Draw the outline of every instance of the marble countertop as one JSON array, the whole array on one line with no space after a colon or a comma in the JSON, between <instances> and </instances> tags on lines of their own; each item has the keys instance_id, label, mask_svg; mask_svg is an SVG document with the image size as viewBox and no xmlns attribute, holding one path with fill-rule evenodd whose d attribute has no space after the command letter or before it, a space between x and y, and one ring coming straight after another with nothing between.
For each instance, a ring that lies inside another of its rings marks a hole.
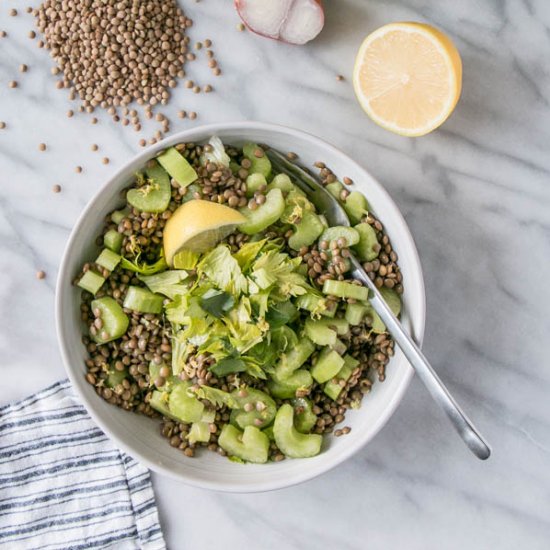
<instances>
[{"instance_id":1,"label":"marble countertop","mask_svg":"<svg viewBox=\"0 0 550 550\"><path fill-rule=\"evenodd\" d=\"M548 366L550 279L550 5L541 1L478 2L326 0L326 27L318 40L300 49L236 31L237 18L228 0L182 1L194 21L192 40L212 39L224 75L211 81L216 93L195 95L180 86L170 107L164 110L172 120L172 132L207 122L257 119L294 126L325 138L358 160L381 181L402 210L416 240L424 270L427 295L426 353L450 388L493 445L493 457L483 464L469 454L418 380L414 380L398 411L372 443L337 469L304 485L276 492L252 495L215 494L153 476L165 535L170 549L387 549L548 549L550 542L550 372ZM56 272L69 232L83 207L108 176L139 150L137 133L114 123L102 112L97 125L90 124L90 115L65 116L70 107L66 92L55 89L49 56L27 37L32 19L15 0L0 2L0 26L9 36L0 40L0 117L8 126L0 132L0 349L2 380L1 403L21 398L65 376L55 337L53 304ZM350 80L356 50L366 33L395 19L427 21L449 32L464 59L464 92L455 113L440 130L415 141L391 134L373 125L355 102ZM208 83L205 58L189 67L191 78ZM182 108L200 113L195 121L176 119L176 111ZM7 16L11 7L19 7L19 17ZM30 66L26 75L18 72L20 62ZM43 281L34 276L39 269L48 273ZM13 78L21 83L15 90L7 87ZM60 194L52 193L54 183L63 186ZM47 152L38 152L39 142L47 143ZM90 151L92 142L101 146L97 154Z\"/></svg>"}]
</instances>

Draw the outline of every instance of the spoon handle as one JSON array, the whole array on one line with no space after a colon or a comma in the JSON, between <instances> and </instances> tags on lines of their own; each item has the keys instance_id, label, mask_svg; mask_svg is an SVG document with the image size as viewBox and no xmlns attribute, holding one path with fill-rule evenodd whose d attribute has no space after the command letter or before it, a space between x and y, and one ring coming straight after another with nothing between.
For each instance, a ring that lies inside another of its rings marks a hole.
<instances>
[{"instance_id":1,"label":"spoon handle","mask_svg":"<svg viewBox=\"0 0 550 550\"><path fill-rule=\"evenodd\" d=\"M456 430L471 451L482 461L490 457L491 450L488 444L457 403L414 341L405 331L400 322L390 309L373 283L357 260L353 257L352 262L354 267L353 276L365 284L373 292L370 302L403 353L436 402L442 407Z\"/></svg>"}]
</instances>

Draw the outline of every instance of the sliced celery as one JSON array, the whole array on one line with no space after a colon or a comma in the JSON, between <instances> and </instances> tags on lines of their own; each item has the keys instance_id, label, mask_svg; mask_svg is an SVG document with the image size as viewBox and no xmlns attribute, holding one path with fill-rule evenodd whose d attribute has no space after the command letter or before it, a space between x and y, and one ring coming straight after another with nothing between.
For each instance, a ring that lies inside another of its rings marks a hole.
<instances>
[{"instance_id":1,"label":"sliced celery","mask_svg":"<svg viewBox=\"0 0 550 550\"><path fill-rule=\"evenodd\" d=\"M203 421L193 422L193 423L189 432L186 438L191 444L199 442L206 443L210 441L210 436L209 423Z\"/></svg>"},{"instance_id":2,"label":"sliced celery","mask_svg":"<svg viewBox=\"0 0 550 550\"><path fill-rule=\"evenodd\" d=\"M351 303L346 306L345 318L349 323L350 325L355 326L360 324L368 310L368 306L364 304L360 303Z\"/></svg>"},{"instance_id":3,"label":"sliced celery","mask_svg":"<svg viewBox=\"0 0 550 550\"><path fill-rule=\"evenodd\" d=\"M323 293L327 295L331 295L343 298L351 298L356 300L365 301L368 299L368 289L365 287L342 281L330 280L325 280L323 287Z\"/></svg>"},{"instance_id":4,"label":"sliced celery","mask_svg":"<svg viewBox=\"0 0 550 550\"><path fill-rule=\"evenodd\" d=\"M168 174L181 186L184 188L199 178L193 167L189 163L174 147L168 149L157 158L157 160Z\"/></svg>"},{"instance_id":5,"label":"sliced celery","mask_svg":"<svg viewBox=\"0 0 550 550\"><path fill-rule=\"evenodd\" d=\"M351 227L341 226L334 226L326 229L322 234L319 240L324 241L330 242L337 241L341 239L345 242L344 246L350 246L354 245L358 243L360 238L358 233L355 229Z\"/></svg>"},{"instance_id":6,"label":"sliced celery","mask_svg":"<svg viewBox=\"0 0 550 550\"><path fill-rule=\"evenodd\" d=\"M158 314L162 312L164 299L163 296L153 293L143 287L130 286L128 288L126 296L124 300L123 307L137 312L146 313Z\"/></svg>"},{"instance_id":7,"label":"sliced celery","mask_svg":"<svg viewBox=\"0 0 550 550\"><path fill-rule=\"evenodd\" d=\"M106 383L109 388L114 388L122 382L128 375L128 371L125 369L121 371L114 369L116 368L111 368L108 373Z\"/></svg>"},{"instance_id":8,"label":"sliced celery","mask_svg":"<svg viewBox=\"0 0 550 550\"><path fill-rule=\"evenodd\" d=\"M346 382L350 377L354 369L359 365L359 361L347 354L344 358L344 364L338 373L331 380L327 381L323 389L324 393L334 400L338 398L343 388L343 387L340 383L341 381Z\"/></svg>"},{"instance_id":9,"label":"sliced celery","mask_svg":"<svg viewBox=\"0 0 550 550\"><path fill-rule=\"evenodd\" d=\"M328 301L326 298L316 291L311 290L304 294L299 296L295 300L295 305L299 308L310 312L313 316L317 317L325 312L328 306Z\"/></svg>"},{"instance_id":10,"label":"sliced celery","mask_svg":"<svg viewBox=\"0 0 550 550\"><path fill-rule=\"evenodd\" d=\"M95 263L108 270L112 272L121 261L121 256L118 254L105 247L95 261Z\"/></svg>"},{"instance_id":11,"label":"sliced celery","mask_svg":"<svg viewBox=\"0 0 550 550\"><path fill-rule=\"evenodd\" d=\"M230 169L233 175L236 175L241 168L240 164L239 164L233 160L231 160L229 166Z\"/></svg>"},{"instance_id":12,"label":"sliced celery","mask_svg":"<svg viewBox=\"0 0 550 550\"><path fill-rule=\"evenodd\" d=\"M253 173L248 176L246 180L247 190L247 197L253 197L255 192L259 190L262 186L267 186L267 181L264 175L259 173Z\"/></svg>"},{"instance_id":13,"label":"sliced celery","mask_svg":"<svg viewBox=\"0 0 550 550\"><path fill-rule=\"evenodd\" d=\"M305 333L309 339L317 345L326 346L334 346L336 342L337 336L336 330L331 329L322 320L316 321L308 318L305 322L304 327Z\"/></svg>"},{"instance_id":14,"label":"sliced celery","mask_svg":"<svg viewBox=\"0 0 550 550\"><path fill-rule=\"evenodd\" d=\"M329 348L325 348L321 353L315 365L311 369L311 376L319 383L324 383L332 378L337 374L344 364L344 359L335 351Z\"/></svg>"},{"instance_id":15,"label":"sliced celery","mask_svg":"<svg viewBox=\"0 0 550 550\"><path fill-rule=\"evenodd\" d=\"M359 241L353 248L358 258L362 261L371 261L377 258L379 254L379 251L376 246L378 242L375 229L369 223L361 223L355 226L355 228L359 235Z\"/></svg>"},{"instance_id":16,"label":"sliced celery","mask_svg":"<svg viewBox=\"0 0 550 550\"><path fill-rule=\"evenodd\" d=\"M282 193L280 189L273 189L266 195L266 202L260 206L256 210L252 210L247 207L241 208L240 212L248 219L239 226L239 230L245 234L252 235L265 229L277 221L281 216L285 208L285 202Z\"/></svg>"},{"instance_id":17,"label":"sliced celery","mask_svg":"<svg viewBox=\"0 0 550 550\"><path fill-rule=\"evenodd\" d=\"M169 401L169 409L171 414L183 422L200 422L204 411L204 407L203 403L193 396L188 395L187 390L191 384L188 382L183 382L176 385L170 394Z\"/></svg>"},{"instance_id":18,"label":"sliced celery","mask_svg":"<svg viewBox=\"0 0 550 550\"><path fill-rule=\"evenodd\" d=\"M225 424L222 429L218 441L219 446L223 448L230 456L235 456L245 461L255 463L267 463L270 442L268 436L256 427L252 426L246 426L242 432L231 424Z\"/></svg>"},{"instance_id":19,"label":"sliced celery","mask_svg":"<svg viewBox=\"0 0 550 550\"><path fill-rule=\"evenodd\" d=\"M247 426L255 426L261 428L265 427L272 423L276 413L276 406L275 402L270 396L263 392L252 388L247 387L234 390L231 394L238 406L232 410L230 418L231 423L241 429L243 429Z\"/></svg>"},{"instance_id":20,"label":"sliced celery","mask_svg":"<svg viewBox=\"0 0 550 550\"><path fill-rule=\"evenodd\" d=\"M171 197L171 188L170 179L166 171L155 162L153 166L146 168L147 181L141 186L132 188L127 192L126 196L128 203L138 210L143 212L158 213L164 212L168 208Z\"/></svg>"},{"instance_id":21,"label":"sliced celery","mask_svg":"<svg viewBox=\"0 0 550 550\"><path fill-rule=\"evenodd\" d=\"M103 239L104 245L107 248L118 254L121 249L123 238L122 234L118 233L118 231L111 229L106 232Z\"/></svg>"},{"instance_id":22,"label":"sliced celery","mask_svg":"<svg viewBox=\"0 0 550 550\"><path fill-rule=\"evenodd\" d=\"M325 186L326 190L330 193L338 200L340 200L340 196L341 192L344 188L343 184L337 181L330 183Z\"/></svg>"},{"instance_id":23,"label":"sliced celery","mask_svg":"<svg viewBox=\"0 0 550 550\"><path fill-rule=\"evenodd\" d=\"M302 458L311 457L319 454L323 439L321 435L315 434L306 435L299 432L294 426L294 408L289 404L284 404L279 409L276 416L274 426L274 435L277 446L285 455L291 458Z\"/></svg>"},{"instance_id":24,"label":"sliced celery","mask_svg":"<svg viewBox=\"0 0 550 550\"><path fill-rule=\"evenodd\" d=\"M339 339L337 339L335 344L331 348L338 353L341 357L347 350L347 346Z\"/></svg>"},{"instance_id":25,"label":"sliced celery","mask_svg":"<svg viewBox=\"0 0 550 550\"><path fill-rule=\"evenodd\" d=\"M304 246L309 246L314 243L325 229L323 224L319 216L312 212L304 211L300 223L294 224L294 232L288 241L290 248L297 250Z\"/></svg>"},{"instance_id":26,"label":"sliced celery","mask_svg":"<svg viewBox=\"0 0 550 550\"><path fill-rule=\"evenodd\" d=\"M124 209L113 211L110 216L113 223L118 224L127 217L130 211L129 207L125 207Z\"/></svg>"},{"instance_id":27,"label":"sliced celery","mask_svg":"<svg viewBox=\"0 0 550 550\"><path fill-rule=\"evenodd\" d=\"M309 399L302 397L291 400L294 408L294 424L297 430L302 433L309 433L315 425L317 421L317 417L313 412L313 404Z\"/></svg>"},{"instance_id":28,"label":"sliced celery","mask_svg":"<svg viewBox=\"0 0 550 550\"><path fill-rule=\"evenodd\" d=\"M338 335L344 335L348 333L349 329L349 324L347 320L343 318L334 318L330 319L323 319L316 322L323 324L329 328L336 331Z\"/></svg>"},{"instance_id":29,"label":"sliced celery","mask_svg":"<svg viewBox=\"0 0 550 550\"><path fill-rule=\"evenodd\" d=\"M268 190L275 188L279 188L282 192L286 193L290 193L292 191L296 188L290 179L290 177L286 174L281 173L275 176L270 183L268 187Z\"/></svg>"},{"instance_id":30,"label":"sliced celery","mask_svg":"<svg viewBox=\"0 0 550 550\"><path fill-rule=\"evenodd\" d=\"M274 372L273 376L267 381L268 388L272 396L282 399L291 398L295 397L297 391L310 388L313 382L312 376L308 370L303 369L299 369L290 376L280 380Z\"/></svg>"},{"instance_id":31,"label":"sliced celery","mask_svg":"<svg viewBox=\"0 0 550 550\"><path fill-rule=\"evenodd\" d=\"M270 177L271 171L271 163L267 156L264 154L260 157L256 156L255 152L259 150L263 151L258 145L251 143L246 143L243 148L243 153L246 158L251 161L251 166L248 173L259 173L263 175L266 179Z\"/></svg>"},{"instance_id":32,"label":"sliced celery","mask_svg":"<svg viewBox=\"0 0 550 550\"><path fill-rule=\"evenodd\" d=\"M390 308L395 316L399 316L401 309L401 300L399 295L395 290L385 287L383 287L378 290L382 296L387 304Z\"/></svg>"},{"instance_id":33,"label":"sliced celery","mask_svg":"<svg viewBox=\"0 0 550 550\"><path fill-rule=\"evenodd\" d=\"M98 312L103 325L101 329L97 330L96 334L91 336L98 343L105 343L120 338L127 330L129 323L129 319L119 304L112 297L106 296L94 300L91 304L91 309L94 314Z\"/></svg>"},{"instance_id":34,"label":"sliced celery","mask_svg":"<svg viewBox=\"0 0 550 550\"><path fill-rule=\"evenodd\" d=\"M303 365L311 355L315 349L315 345L308 337L303 337L298 342L290 351L283 353L275 368L277 376L282 380L289 377L295 371Z\"/></svg>"},{"instance_id":35,"label":"sliced celery","mask_svg":"<svg viewBox=\"0 0 550 550\"><path fill-rule=\"evenodd\" d=\"M165 392L157 391L153 391L149 403L149 405L158 412L164 416L170 418L174 420L178 420L170 411L168 404L169 394Z\"/></svg>"},{"instance_id":36,"label":"sliced celery","mask_svg":"<svg viewBox=\"0 0 550 550\"><path fill-rule=\"evenodd\" d=\"M369 212L370 208L368 201L360 191L352 191L347 197L345 201L342 204L344 209L348 215L350 222L354 225L360 223L362 219Z\"/></svg>"},{"instance_id":37,"label":"sliced celery","mask_svg":"<svg viewBox=\"0 0 550 550\"><path fill-rule=\"evenodd\" d=\"M89 292L93 295L97 293L105 281L105 278L98 274L88 269L83 275L78 282L77 285L81 288Z\"/></svg>"}]
</instances>

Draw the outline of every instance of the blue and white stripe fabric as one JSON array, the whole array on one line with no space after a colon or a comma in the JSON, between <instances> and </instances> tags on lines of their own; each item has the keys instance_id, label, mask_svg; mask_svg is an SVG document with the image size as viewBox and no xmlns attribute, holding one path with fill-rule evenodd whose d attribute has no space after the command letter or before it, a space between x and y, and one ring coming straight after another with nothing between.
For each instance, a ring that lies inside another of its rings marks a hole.
<instances>
[{"instance_id":1,"label":"blue and white stripe fabric","mask_svg":"<svg viewBox=\"0 0 550 550\"><path fill-rule=\"evenodd\" d=\"M99 428L93 422L77 399L68 381L62 381L28 398L0 409L0 547L16 550L75 550L80 549L161 550L165 548L149 473L147 469L114 447Z\"/></svg>"}]
</instances>

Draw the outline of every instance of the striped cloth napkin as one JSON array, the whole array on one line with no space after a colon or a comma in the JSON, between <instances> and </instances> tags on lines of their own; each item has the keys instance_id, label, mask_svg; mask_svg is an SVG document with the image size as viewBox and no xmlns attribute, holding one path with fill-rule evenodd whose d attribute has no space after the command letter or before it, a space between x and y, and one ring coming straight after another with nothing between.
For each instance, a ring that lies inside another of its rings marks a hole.
<instances>
[{"instance_id":1,"label":"striped cloth napkin","mask_svg":"<svg viewBox=\"0 0 550 550\"><path fill-rule=\"evenodd\" d=\"M103 433L93 422L75 396L69 382L65 380L21 401L0 408L0 547L16 550L67 550L71 549L162 550L166 549L159 523L155 500L148 470L128 456L116 449Z\"/></svg>"}]
</instances>

